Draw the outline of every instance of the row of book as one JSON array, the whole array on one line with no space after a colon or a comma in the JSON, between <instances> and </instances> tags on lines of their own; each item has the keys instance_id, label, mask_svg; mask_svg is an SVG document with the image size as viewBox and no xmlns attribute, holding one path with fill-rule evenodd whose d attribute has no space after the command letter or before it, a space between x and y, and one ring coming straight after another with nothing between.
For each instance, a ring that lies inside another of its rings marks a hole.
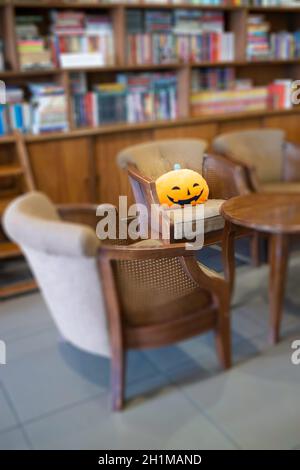
<instances>
[{"instance_id":1,"label":"row of book","mask_svg":"<svg viewBox=\"0 0 300 470\"><path fill-rule=\"evenodd\" d=\"M270 36L270 53L272 58L283 59L300 58L300 30L291 33L287 33L289 32L284 31L277 33L272 33Z\"/></svg>"},{"instance_id":2,"label":"row of book","mask_svg":"<svg viewBox=\"0 0 300 470\"><path fill-rule=\"evenodd\" d=\"M65 0L65 3L78 3L97 4L101 3L106 4L116 4L122 3L131 5L132 4L156 4L160 5L173 4L195 5L214 6L232 6L248 5L250 1L246 0L125 0L121 2L118 0L87 0L83 1L79 0ZM41 1L37 0L35 1Z\"/></svg>"},{"instance_id":3,"label":"row of book","mask_svg":"<svg viewBox=\"0 0 300 470\"><path fill-rule=\"evenodd\" d=\"M137 123L155 120L172 120L178 118L178 98L177 75L171 71L163 73L140 73L118 74L115 82L98 84L89 91L86 83L81 83L77 80L72 80L73 89L72 98L74 120L77 127L87 127L118 123ZM199 71L199 76L191 78L194 82L190 97L191 112L192 116L273 109L285 109L292 106L291 102L292 80L276 80L268 86L253 86L251 80L234 78L234 69L228 68L203 71ZM31 83L28 87L29 99L25 96L24 89L17 87L8 87L6 95L7 103L0 106L0 135L10 134L14 130L31 133L41 133L57 131L65 131L69 129L67 107L67 102L64 90L61 86L49 83Z\"/></svg>"},{"instance_id":4,"label":"row of book","mask_svg":"<svg viewBox=\"0 0 300 470\"><path fill-rule=\"evenodd\" d=\"M229 61L234 60L234 33L225 31L225 21L223 12L216 11L212 12L179 9L175 11L151 11L131 10L127 12L127 28L128 36L127 59L129 64L134 65L155 64L175 62L204 62Z\"/></svg>"},{"instance_id":5,"label":"row of book","mask_svg":"<svg viewBox=\"0 0 300 470\"><path fill-rule=\"evenodd\" d=\"M71 11L53 11L51 15L52 18L51 37L53 51L53 59L56 66L69 67L114 65L114 40L112 22L110 17L105 14L100 14L94 15L83 12Z\"/></svg>"},{"instance_id":6,"label":"row of book","mask_svg":"<svg viewBox=\"0 0 300 470\"><path fill-rule=\"evenodd\" d=\"M91 66L114 65L114 38L111 18L105 14L92 15L77 11L58 11L52 10L50 16L51 24L50 33L45 31L45 17L42 15L17 15L16 22L17 43L20 65L23 70L35 68L49 68L53 66L70 68L84 66Z\"/></svg>"},{"instance_id":7,"label":"row of book","mask_svg":"<svg viewBox=\"0 0 300 470\"><path fill-rule=\"evenodd\" d=\"M191 89L194 93L200 90L225 90L234 89L236 82L235 69L231 67L217 68L206 68L193 70L191 76Z\"/></svg>"},{"instance_id":8,"label":"row of book","mask_svg":"<svg viewBox=\"0 0 300 470\"><path fill-rule=\"evenodd\" d=\"M135 123L156 120L164 120L175 119L178 117L177 94L177 76L173 73L145 73L143 74L118 74L114 83L100 84L93 87L93 91L81 90L73 95L73 107L74 119L77 127L95 126L120 122Z\"/></svg>"},{"instance_id":9,"label":"row of book","mask_svg":"<svg viewBox=\"0 0 300 470\"><path fill-rule=\"evenodd\" d=\"M287 59L300 57L300 31L290 32L285 31L271 32L271 27L270 23L266 21L264 15L249 15L247 27L247 56L249 60L270 59Z\"/></svg>"},{"instance_id":10,"label":"row of book","mask_svg":"<svg viewBox=\"0 0 300 470\"><path fill-rule=\"evenodd\" d=\"M192 116L226 113L240 112L259 111L270 109L286 109L292 107L291 98L291 80L276 80L268 86L264 86L256 87L247 82L247 86L238 83L235 89L227 90L209 90L196 92L192 93L190 99Z\"/></svg>"},{"instance_id":11,"label":"row of book","mask_svg":"<svg viewBox=\"0 0 300 470\"><path fill-rule=\"evenodd\" d=\"M18 15L16 18L16 24L17 46L20 64L22 70L25 70L33 68L48 68L52 66L52 60L49 40L41 34L43 19L43 15Z\"/></svg>"},{"instance_id":12,"label":"row of book","mask_svg":"<svg viewBox=\"0 0 300 470\"><path fill-rule=\"evenodd\" d=\"M207 62L230 61L234 61L234 34L229 32L222 33L205 33L197 35L188 35L156 34L144 34L130 35L128 38L128 55L127 60L130 65L165 64L176 62L182 62L187 63L194 62Z\"/></svg>"},{"instance_id":13,"label":"row of book","mask_svg":"<svg viewBox=\"0 0 300 470\"><path fill-rule=\"evenodd\" d=\"M266 6L264 7L271 6L284 6L289 4L290 3L294 3L291 1L292 2L288 2L284 0L249 0L248 3L249 5L258 6Z\"/></svg>"},{"instance_id":14,"label":"row of book","mask_svg":"<svg viewBox=\"0 0 300 470\"><path fill-rule=\"evenodd\" d=\"M46 132L61 131L65 131L69 129L67 114L67 103L65 93L63 87L49 83L30 83L27 88L31 99L26 100L24 90L19 87L7 87L6 92L6 104L0 104L0 135L11 134L15 129L25 133L32 133L36 134Z\"/></svg>"},{"instance_id":15,"label":"row of book","mask_svg":"<svg viewBox=\"0 0 300 470\"><path fill-rule=\"evenodd\" d=\"M279 5L283 3L283 0L125 0L121 3L128 4L159 4L163 5L168 4L174 5L179 4L194 5L215 6L223 5L228 6L255 5ZM121 2L118 0L87 0L83 1L79 0L65 0L66 3L78 3L97 4L101 3L106 4L118 4Z\"/></svg>"}]
</instances>

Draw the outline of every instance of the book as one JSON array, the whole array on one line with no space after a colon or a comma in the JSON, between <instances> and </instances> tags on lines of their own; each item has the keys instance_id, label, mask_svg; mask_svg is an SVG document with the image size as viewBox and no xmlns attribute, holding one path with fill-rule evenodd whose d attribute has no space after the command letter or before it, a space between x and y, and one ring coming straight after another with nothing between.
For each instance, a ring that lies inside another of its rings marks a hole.
<instances>
[{"instance_id":1,"label":"book","mask_svg":"<svg viewBox=\"0 0 300 470\"><path fill-rule=\"evenodd\" d=\"M16 18L16 24L17 46L20 64L22 70L37 68L49 68L53 67L50 44L49 43L49 37L42 35L40 31L42 27L43 20L43 16L37 15L18 15Z\"/></svg>"},{"instance_id":2,"label":"book","mask_svg":"<svg viewBox=\"0 0 300 470\"><path fill-rule=\"evenodd\" d=\"M217 67L213 68L207 68L192 70L191 81L191 87L192 91L209 90L224 90L233 89L236 84L235 69L231 67L224 67L220 68Z\"/></svg>"},{"instance_id":3,"label":"book","mask_svg":"<svg viewBox=\"0 0 300 470\"><path fill-rule=\"evenodd\" d=\"M22 132L29 132L31 128L31 116L30 105L24 101L24 91L22 88L15 86L7 86L6 91L6 104L0 104L0 135L4 135L12 133L14 130L18 130Z\"/></svg>"},{"instance_id":4,"label":"book","mask_svg":"<svg viewBox=\"0 0 300 470\"><path fill-rule=\"evenodd\" d=\"M65 131L69 129L67 113L67 102L64 89L63 87L52 83L29 83L29 89L31 93L31 98L30 102L32 110L32 122L31 129L34 134L57 131Z\"/></svg>"},{"instance_id":5,"label":"book","mask_svg":"<svg viewBox=\"0 0 300 470\"><path fill-rule=\"evenodd\" d=\"M290 79L280 79L276 80L268 86L269 96L269 104L272 109L288 109L292 107L291 95L292 91L292 85L293 81Z\"/></svg>"},{"instance_id":6,"label":"book","mask_svg":"<svg viewBox=\"0 0 300 470\"><path fill-rule=\"evenodd\" d=\"M172 11L157 10L143 11L134 9L127 12L127 25L128 35L127 56L128 62L132 65L154 64L178 62L202 62L233 61L235 56L234 32L225 31L225 20L223 12L217 11L212 12L180 9Z\"/></svg>"},{"instance_id":7,"label":"book","mask_svg":"<svg viewBox=\"0 0 300 470\"><path fill-rule=\"evenodd\" d=\"M253 111L271 109L287 109L292 107L291 97L292 87L292 79L278 79L266 86L253 86L251 79L234 79L230 72L227 82L221 81L214 86L215 89L203 87L196 89L195 85L191 92L190 100L193 117L204 114L210 114ZM203 82L204 81L200 81L200 86Z\"/></svg>"},{"instance_id":8,"label":"book","mask_svg":"<svg viewBox=\"0 0 300 470\"><path fill-rule=\"evenodd\" d=\"M84 12L60 11L53 11L51 12L52 24L51 28L52 34L52 52L55 64L64 68L71 68L113 65L115 60L114 47L114 39L111 19L107 14L91 15Z\"/></svg>"},{"instance_id":9,"label":"book","mask_svg":"<svg viewBox=\"0 0 300 470\"><path fill-rule=\"evenodd\" d=\"M78 77L74 77L74 87L78 90L73 96L73 115L77 127L94 126L122 122L135 123L161 119L165 120L170 119L176 119L178 116L177 93L177 74L165 72L167 73L145 73L117 74L115 82L100 84L93 87L92 91L78 87Z\"/></svg>"},{"instance_id":10,"label":"book","mask_svg":"<svg viewBox=\"0 0 300 470\"><path fill-rule=\"evenodd\" d=\"M264 110L268 108L268 87L253 87L248 89L220 90L210 91L210 90L192 94L191 98L192 116L197 116L203 114L217 114L237 112L242 112Z\"/></svg>"},{"instance_id":11,"label":"book","mask_svg":"<svg viewBox=\"0 0 300 470\"><path fill-rule=\"evenodd\" d=\"M247 23L247 58L250 60L265 59L271 57L270 38L269 40L270 29L270 25L265 19L264 15L249 15Z\"/></svg>"}]
</instances>

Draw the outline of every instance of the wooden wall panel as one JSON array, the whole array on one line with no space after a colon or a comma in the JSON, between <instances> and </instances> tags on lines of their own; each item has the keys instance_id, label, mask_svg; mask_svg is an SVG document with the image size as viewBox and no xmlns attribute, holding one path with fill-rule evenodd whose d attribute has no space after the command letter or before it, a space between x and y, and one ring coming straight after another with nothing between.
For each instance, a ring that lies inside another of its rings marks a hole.
<instances>
[{"instance_id":1,"label":"wooden wall panel","mask_svg":"<svg viewBox=\"0 0 300 470\"><path fill-rule=\"evenodd\" d=\"M243 130L260 128L262 125L262 119L252 118L250 119L245 119L233 121L229 121L220 122L219 126L218 127L218 134L241 131Z\"/></svg>"},{"instance_id":2,"label":"wooden wall panel","mask_svg":"<svg viewBox=\"0 0 300 470\"><path fill-rule=\"evenodd\" d=\"M90 147L88 138L71 139L30 143L28 147L30 159L33 169L34 176L37 188L45 192L56 203L60 202L69 203L90 201L89 186L89 175L90 171L89 160L89 155Z\"/></svg>"},{"instance_id":3,"label":"wooden wall panel","mask_svg":"<svg viewBox=\"0 0 300 470\"><path fill-rule=\"evenodd\" d=\"M213 124L195 124L175 127L163 128L158 128L154 130L154 139L157 140L161 139L184 138L191 138L207 140L209 143L216 136L217 132L217 125L212 123Z\"/></svg>"},{"instance_id":4,"label":"wooden wall panel","mask_svg":"<svg viewBox=\"0 0 300 470\"><path fill-rule=\"evenodd\" d=\"M300 130L299 132L300 117L296 115L288 115L283 117L281 116L272 116L264 118L263 122L265 127L275 128L279 128L285 130L287 140L300 144Z\"/></svg>"},{"instance_id":5,"label":"wooden wall panel","mask_svg":"<svg viewBox=\"0 0 300 470\"><path fill-rule=\"evenodd\" d=\"M115 134L100 136L96 139L95 146L97 181L97 187L98 203L110 203L118 205L118 199L119 195L128 195L129 199L128 203L131 204L133 202L133 198L130 186L126 172L118 167L116 160L117 153L126 147L153 140L153 134L152 130L144 130L146 131L123 132L119 134Z\"/></svg>"},{"instance_id":6,"label":"wooden wall panel","mask_svg":"<svg viewBox=\"0 0 300 470\"><path fill-rule=\"evenodd\" d=\"M38 189L44 191L56 202L105 202L118 204L118 195L128 195L130 204L133 200L131 190L126 172L119 169L116 163L116 156L118 152L129 146L153 140L179 138L201 138L211 142L215 136L222 133L254 128L267 127L282 128L286 130L288 139L300 144L299 119L298 113L260 118L234 119L213 123L191 124L151 129L125 131L103 135L95 135L83 137L68 137L56 140L34 141L28 143L28 149ZM2 145L0 149L0 160L11 159L14 154L14 145Z\"/></svg>"}]
</instances>

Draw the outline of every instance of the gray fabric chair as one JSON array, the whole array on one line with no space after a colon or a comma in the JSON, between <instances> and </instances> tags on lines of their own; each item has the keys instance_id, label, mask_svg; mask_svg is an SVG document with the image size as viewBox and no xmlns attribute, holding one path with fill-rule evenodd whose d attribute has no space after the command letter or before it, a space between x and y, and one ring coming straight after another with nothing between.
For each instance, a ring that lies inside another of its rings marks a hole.
<instances>
[{"instance_id":1,"label":"gray fabric chair","mask_svg":"<svg viewBox=\"0 0 300 470\"><path fill-rule=\"evenodd\" d=\"M64 338L74 345L88 352L110 357L110 350L104 303L96 257L100 243L95 234L95 230L88 226L63 221L58 210L44 193L32 192L18 198L6 209L3 220L4 228L8 236L21 247L35 276L53 318L57 326ZM95 207L90 208L95 216Z\"/></svg>"}]
</instances>

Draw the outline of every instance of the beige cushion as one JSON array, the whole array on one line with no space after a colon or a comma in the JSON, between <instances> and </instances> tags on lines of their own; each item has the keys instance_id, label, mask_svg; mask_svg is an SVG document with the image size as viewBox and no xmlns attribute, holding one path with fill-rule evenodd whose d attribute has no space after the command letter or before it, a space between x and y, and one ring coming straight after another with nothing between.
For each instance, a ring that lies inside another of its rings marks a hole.
<instances>
[{"instance_id":1,"label":"beige cushion","mask_svg":"<svg viewBox=\"0 0 300 470\"><path fill-rule=\"evenodd\" d=\"M220 230L224 228L224 219L220 214L220 210L222 203L223 205L224 200L210 199L205 203L203 204L204 210L204 233L208 233L213 231ZM183 223L182 218L181 208L180 208L173 210L175 209L166 210L167 215L169 216L174 225L175 233L183 233L182 228ZM197 206L185 206L185 222L191 222L196 221L199 216L202 221L202 216L196 210ZM188 224L184 231L188 236L192 234L192 231L189 231L189 225Z\"/></svg>"},{"instance_id":2,"label":"beige cushion","mask_svg":"<svg viewBox=\"0 0 300 470\"><path fill-rule=\"evenodd\" d=\"M276 194L287 193L300 193L300 182L282 182L278 183L269 183L262 185L261 189L263 192L278 193Z\"/></svg>"},{"instance_id":3,"label":"beige cushion","mask_svg":"<svg viewBox=\"0 0 300 470\"><path fill-rule=\"evenodd\" d=\"M46 253L67 256L95 256L100 243L94 231L88 226L68 222L64 222L60 219L55 207L46 195L38 192L32 192L18 198L7 208L3 220L4 227L10 238L19 244Z\"/></svg>"},{"instance_id":4,"label":"beige cushion","mask_svg":"<svg viewBox=\"0 0 300 470\"><path fill-rule=\"evenodd\" d=\"M192 169L202 174L203 155L208 143L202 140L190 139L173 139L169 140L156 141L130 147L120 152L117 158L120 168L126 168L129 163L135 164L140 172L144 175L154 180L163 174L173 169L175 163L179 163L184 168Z\"/></svg>"},{"instance_id":5,"label":"beige cushion","mask_svg":"<svg viewBox=\"0 0 300 470\"><path fill-rule=\"evenodd\" d=\"M213 142L213 148L216 152L233 157L244 163L255 167L259 181L263 183L280 181L282 179L283 155L283 150L285 135L284 131L275 129L257 129L225 134L218 136Z\"/></svg>"}]
</instances>

